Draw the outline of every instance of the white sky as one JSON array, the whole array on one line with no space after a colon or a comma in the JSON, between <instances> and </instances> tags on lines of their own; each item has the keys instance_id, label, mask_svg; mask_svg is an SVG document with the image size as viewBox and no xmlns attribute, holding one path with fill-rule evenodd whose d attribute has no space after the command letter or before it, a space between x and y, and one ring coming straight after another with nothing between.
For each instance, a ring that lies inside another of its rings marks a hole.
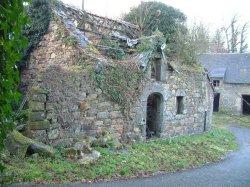
<instances>
[{"instance_id":1,"label":"white sky","mask_svg":"<svg viewBox=\"0 0 250 187\"><path fill-rule=\"evenodd\" d=\"M233 15L237 15L239 19L242 23L250 22L250 0L158 0L164 3L178 9L186 15L188 19L188 23L197 22L201 22L210 27L212 31L221 26L229 24L229 22ZM85 9L91 12L99 15L108 17L113 18L118 18L123 13L129 12L130 8L139 4L140 4L141 0L84 0L84 5ZM82 0L60 0L65 3L73 5L81 9ZM248 42L250 47L250 32L249 30ZM250 31L250 25L249 28Z\"/></svg>"}]
</instances>

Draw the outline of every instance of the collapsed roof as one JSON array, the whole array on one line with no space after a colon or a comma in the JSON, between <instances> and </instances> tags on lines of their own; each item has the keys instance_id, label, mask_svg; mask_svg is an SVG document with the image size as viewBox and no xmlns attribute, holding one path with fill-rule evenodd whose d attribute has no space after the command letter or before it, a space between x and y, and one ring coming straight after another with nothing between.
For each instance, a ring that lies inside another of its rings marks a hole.
<instances>
[{"instance_id":1,"label":"collapsed roof","mask_svg":"<svg viewBox=\"0 0 250 187\"><path fill-rule=\"evenodd\" d=\"M130 47L137 43L140 36L139 27L130 23L120 20L116 20L105 17L100 16L87 12L88 11L78 9L72 6L66 4L60 3L60 4L52 6L53 11L57 16L61 17L68 30L70 31L72 35L76 37L80 42L81 46L85 46L88 41L86 37L84 37L84 33L88 32L94 34L101 36L107 36L119 39L126 42L129 47Z\"/></svg>"}]
</instances>

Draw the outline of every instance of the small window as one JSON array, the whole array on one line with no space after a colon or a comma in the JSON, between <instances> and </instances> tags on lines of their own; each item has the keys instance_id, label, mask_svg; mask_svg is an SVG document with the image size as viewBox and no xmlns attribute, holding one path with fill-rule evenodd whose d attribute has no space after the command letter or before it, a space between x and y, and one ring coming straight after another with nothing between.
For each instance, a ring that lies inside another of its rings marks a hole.
<instances>
[{"instance_id":1,"label":"small window","mask_svg":"<svg viewBox=\"0 0 250 187\"><path fill-rule=\"evenodd\" d=\"M154 61L151 65L151 79L156 79L156 65Z\"/></svg>"},{"instance_id":2,"label":"small window","mask_svg":"<svg viewBox=\"0 0 250 187\"><path fill-rule=\"evenodd\" d=\"M161 74L162 66L162 62L160 60L156 60L152 62L151 65L151 79L153 79L157 81L161 81L162 79L162 72Z\"/></svg>"},{"instance_id":3,"label":"small window","mask_svg":"<svg viewBox=\"0 0 250 187\"><path fill-rule=\"evenodd\" d=\"M183 114L184 109L184 105L183 101L184 97L182 96L177 96L177 114Z\"/></svg>"},{"instance_id":4,"label":"small window","mask_svg":"<svg viewBox=\"0 0 250 187\"><path fill-rule=\"evenodd\" d=\"M220 81L218 80L213 80L213 86L215 87L219 87L220 85Z\"/></svg>"}]
</instances>

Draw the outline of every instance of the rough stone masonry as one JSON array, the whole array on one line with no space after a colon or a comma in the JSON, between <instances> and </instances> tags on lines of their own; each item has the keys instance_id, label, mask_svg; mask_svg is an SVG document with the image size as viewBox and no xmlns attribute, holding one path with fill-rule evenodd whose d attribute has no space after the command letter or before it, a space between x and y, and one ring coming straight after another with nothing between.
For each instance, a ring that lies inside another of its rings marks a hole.
<instances>
[{"instance_id":1,"label":"rough stone masonry","mask_svg":"<svg viewBox=\"0 0 250 187\"><path fill-rule=\"evenodd\" d=\"M160 59L156 59L160 70L161 78L158 80L151 78L151 72L149 68L147 77L141 94L131 106L128 114L124 115L121 110L121 106L111 101L103 94L101 90L94 85L89 75L88 66L80 67L81 57L86 55L85 51L76 46L71 46L64 43L57 35L58 26L55 22L51 22L48 33L43 38L34 52L31 53L27 69L22 72L22 86L24 89L30 87L28 93L29 114L28 127L28 134L35 139L54 146L61 146L69 147L82 140L90 139L105 131L109 132L113 137L125 142L132 142L146 139L148 129L154 136L163 137L171 137L180 135L201 133L205 130L209 129L211 125L212 105L213 96L211 87L208 81L206 73L202 71L197 72L189 70L180 70L180 73L168 70L166 66Z\"/></svg>"}]
</instances>

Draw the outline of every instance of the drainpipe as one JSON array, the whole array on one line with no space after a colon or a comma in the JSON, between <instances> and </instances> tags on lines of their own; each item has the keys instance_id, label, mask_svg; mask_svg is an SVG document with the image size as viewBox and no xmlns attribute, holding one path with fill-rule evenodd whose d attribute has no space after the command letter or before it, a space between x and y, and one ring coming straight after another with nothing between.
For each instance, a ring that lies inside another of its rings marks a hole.
<instances>
[{"instance_id":1,"label":"drainpipe","mask_svg":"<svg viewBox=\"0 0 250 187\"><path fill-rule=\"evenodd\" d=\"M204 132L206 131L206 127L207 123L206 125L207 117L207 110L205 110L204 119Z\"/></svg>"}]
</instances>

